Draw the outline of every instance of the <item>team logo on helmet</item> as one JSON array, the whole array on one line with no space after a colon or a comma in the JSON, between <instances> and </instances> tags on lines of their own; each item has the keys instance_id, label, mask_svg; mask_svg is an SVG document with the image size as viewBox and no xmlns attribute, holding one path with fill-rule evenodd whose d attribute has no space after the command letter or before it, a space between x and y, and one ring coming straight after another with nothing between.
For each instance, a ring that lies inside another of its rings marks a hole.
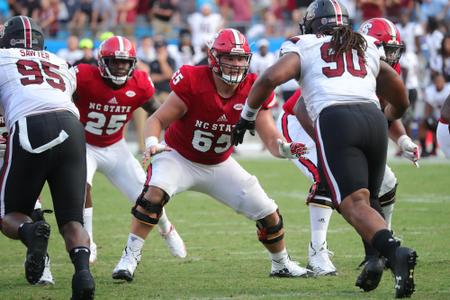
<instances>
[{"instance_id":1,"label":"team logo on helmet","mask_svg":"<svg viewBox=\"0 0 450 300\"><path fill-rule=\"evenodd\" d=\"M310 20L314 19L316 15L315 16L315 11L316 11L318 7L318 3L316 1L312 3L311 4L308 8L308 10L306 14L306 20L310 21Z\"/></svg>"},{"instance_id":2,"label":"team logo on helmet","mask_svg":"<svg viewBox=\"0 0 450 300\"><path fill-rule=\"evenodd\" d=\"M372 23L367 22L365 23L361 26L360 31L363 34L368 35L369 31L372 27Z\"/></svg>"}]
</instances>

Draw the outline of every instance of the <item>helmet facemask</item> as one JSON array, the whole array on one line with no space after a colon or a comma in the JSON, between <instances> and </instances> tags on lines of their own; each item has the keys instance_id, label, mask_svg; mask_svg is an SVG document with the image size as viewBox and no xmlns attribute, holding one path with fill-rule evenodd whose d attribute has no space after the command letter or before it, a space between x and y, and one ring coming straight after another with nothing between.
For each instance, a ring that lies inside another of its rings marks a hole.
<instances>
[{"instance_id":1,"label":"helmet facemask","mask_svg":"<svg viewBox=\"0 0 450 300\"><path fill-rule=\"evenodd\" d=\"M219 67L217 72L215 72L224 82L231 85L238 84L244 80L248 72L251 58L252 54L248 53L246 54L220 54L215 56L218 62ZM233 60L233 57L238 57L246 62L240 66L240 61L238 62L239 64L235 64L228 62L224 62Z\"/></svg>"},{"instance_id":2,"label":"helmet facemask","mask_svg":"<svg viewBox=\"0 0 450 300\"><path fill-rule=\"evenodd\" d=\"M405 48L403 44L390 43L386 43L382 42L385 53L385 56L384 61L392 66L398 63L402 54L404 53Z\"/></svg>"},{"instance_id":3,"label":"helmet facemask","mask_svg":"<svg viewBox=\"0 0 450 300\"><path fill-rule=\"evenodd\" d=\"M99 66L105 72L102 72L102 76L110 80L117 85L121 85L125 84L127 80L131 77L136 64L136 58L128 58L106 57L101 57L99 60ZM127 62L129 66L125 67L123 66L124 64L121 65L120 62Z\"/></svg>"}]
</instances>

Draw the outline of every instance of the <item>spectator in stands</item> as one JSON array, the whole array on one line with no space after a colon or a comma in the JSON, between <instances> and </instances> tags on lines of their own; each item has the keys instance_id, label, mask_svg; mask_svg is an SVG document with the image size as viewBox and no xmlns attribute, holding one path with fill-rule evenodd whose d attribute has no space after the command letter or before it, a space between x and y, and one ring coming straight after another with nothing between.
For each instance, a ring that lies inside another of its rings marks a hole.
<instances>
[{"instance_id":1,"label":"spectator in stands","mask_svg":"<svg viewBox=\"0 0 450 300\"><path fill-rule=\"evenodd\" d=\"M194 65L199 55L200 49L193 46L192 41L192 37L190 29L181 29L179 33L178 41L178 45L168 45L168 50L171 57L173 57L176 63L176 69L179 69L183 65Z\"/></svg>"},{"instance_id":2,"label":"spectator in stands","mask_svg":"<svg viewBox=\"0 0 450 300\"><path fill-rule=\"evenodd\" d=\"M38 23L40 25L46 36L55 37L58 31L58 24L57 17L59 8L58 5L58 0L40 0L40 7L37 11L37 18L34 18Z\"/></svg>"},{"instance_id":3,"label":"spectator in stands","mask_svg":"<svg viewBox=\"0 0 450 300\"><path fill-rule=\"evenodd\" d=\"M172 30L173 24L171 24L171 20L176 10L176 0L152 0L152 21L153 31L155 35L162 35L167 38L171 34Z\"/></svg>"},{"instance_id":4,"label":"spectator in stands","mask_svg":"<svg viewBox=\"0 0 450 300\"><path fill-rule=\"evenodd\" d=\"M60 49L57 53L58 56L64 59L69 63L73 65L76 61L80 60L83 56L83 52L78 48L79 42L79 40L77 36L70 35L67 39L67 48Z\"/></svg>"},{"instance_id":5,"label":"spectator in stands","mask_svg":"<svg viewBox=\"0 0 450 300\"><path fill-rule=\"evenodd\" d=\"M225 18L227 27L231 27L236 29L245 34L248 28L251 24L250 23L252 16L252 0L217 0L218 4L220 8L221 15Z\"/></svg>"},{"instance_id":6,"label":"spectator in stands","mask_svg":"<svg viewBox=\"0 0 450 300\"><path fill-rule=\"evenodd\" d=\"M149 36L143 36L140 40L139 46L135 49L137 49L137 58L143 62L149 65L156 57L156 53L154 48L154 44L152 38Z\"/></svg>"},{"instance_id":7,"label":"spectator in stands","mask_svg":"<svg viewBox=\"0 0 450 300\"><path fill-rule=\"evenodd\" d=\"M384 16L385 5L385 1L383 0L357 0L357 4L361 12L362 17L362 21L364 21L368 20L372 18L380 18Z\"/></svg>"},{"instance_id":8,"label":"spectator in stands","mask_svg":"<svg viewBox=\"0 0 450 300\"><path fill-rule=\"evenodd\" d=\"M71 32L72 36L73 35L79 36L83 34L85 30L85 26L88 20L90 20L92 13L92 5L91 0L79 0L81 1L76 1L77 4L75 12L69 24L69 28Z\"/></svg>"},{"instance_id":9,"label":"spectator in stands","mask_svg":"<svg viewBox=\"0 0 450 300\"><path fill-rule=\"evenodd\" d=\"M261 39L257 42L258 52L253 53L252 59L250 65L250 72L253 73L260 75L261 74L270 66L275 62L276 58L274 54L270 52L269 51L269 41L266 39Z\"/></svg>"},{"instance_id":10,"label":"spectator in stands","mask_svg":"<svg viewBox=\"0 0 450 300\"><path fill-rule=\"evenodd\" d=\"M83 57L79 60L74 63L74 65L77 65L82 63L85 64L90 64L96 66L97 66L97 60L94 56L94 50L93 52L94 45L93 41L91 39L87 38L82 38L84 39L80 40L79 47L82 51L83 53Z\"/></svg>"},{"instance_id":11,"label":"spectator in stands","mask_svg":"<svg viewBox=\"0 0 450 300\"><path fill-rule=\"evenodd\" d=\"M433 83L425 89L425 103L426 101L424 120L421 125L420 136L420 141L422 148L422 157L432 156L436 155L437 142L435 133L437 128L437 123L439 119L442 107L446 99L450 93L450 83L446 83L444 78L442 74L436 74L433 79ZM429 131L433 137L431 151L427 146L427 142L426 138Z\"/></svg>"},{"instance_id":12,"label":"spectator in stands","mask_svg":"<svg viewBox=\"0 0 450 300\"><path fill-rule=\"evenodd\" d=\"M436 75L440 73L443 75L446 82L450 84L450 33L447 33L444 37L441 42L440 48L436 57L432 58L430 62L430 65L433 75Z\"/></svg>"},{"instance_id":13,"label":"spectator in stands","mask_svg":"<svg viewBox=\"0 0 450 300\"><path fill-rule=\"evenodd\" d=\"M176 66L175 60L170 56L167 48L167 44L163 36L158 35L154 37L154 45L156 52L156 59L150 63L151 78L155 86L156 91L156 95L160 103L164 102L171 90L169 83L172 76L175 70Z\"/></svg>"},{"instance_id":14,"label":"spectator in stands","mask_svg":"<svg viewBox=\"0 0 450 300\"><path fill-rule=\"evenodd\" d=\"M223 27L224 21L221 15L212 11L212 6L207 3L201 7L200 12L196 12L192 14L188 17L188 23L190 27L192 34L192 42L195 47L201 47L204 43L204 42L213 38L215 33L216 33Z\"/></svg>"},{"instance_id":15,"label":"spectator in stands","mask_svg":"<svg viewBox=\"0 0 450 300\"><path fill-rule=\"evenodd\" d=\"M92 34L92 36L96 36L99 31L101 32L113 28L115 25L116 15L116 11L111 3L111 0L93 0L92 5L92 16L90 25Z\"/></svg>"},{"instance_id":16,"label":"spectator in stands","mask_svg":"<svg viewBox=\"0 0 450 300\"><path fill-rule=\"evenodd\" d=\"M134 25L136 21L137 16L138 0L116 0L115 5L117 16L117 22L116 33L126 36L134 36Z\"/></svg>"},{"instance_id":17,"label":"spectator in stands","mask_svg":"<svg viewBox=\"0 0 450 300\"><path fill-rule=\"evenodd\" d=\"M400 23L395 24L398 29L403 40L405 44L406 50L407 51L415 53L420 53L420 39L424 34L424 30L420 24L410 19L410 17L406 11L402 11L400 19Z\"/></svg>"}]
</instances>

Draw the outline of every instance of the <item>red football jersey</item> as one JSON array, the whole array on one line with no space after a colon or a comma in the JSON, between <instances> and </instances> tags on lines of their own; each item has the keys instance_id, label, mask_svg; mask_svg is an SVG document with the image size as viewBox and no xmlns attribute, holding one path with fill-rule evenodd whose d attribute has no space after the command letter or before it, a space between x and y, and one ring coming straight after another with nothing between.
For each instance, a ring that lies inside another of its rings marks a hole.
<instances>
[{"instance_id":1,"label":"red football jersey","mask_svg":"<svg viewBox=\"0 0 450 300\"><path fill-rule=\"evenodd\" d=\"M139 70L135 70L132 77L119 89L114 89L109 86L101 76L97 67L85 64L81 64L77 66L77 87L76 92L77 98L75 103L80 112L80 120L83 124L85 128L85 134L87 143L99 147L105 147L113 144L123 138L124 132L124 126L131 118L132 112L148 101L154 95L154 87L146 73Z\"/></svg>"},{"instance_id":2,"label":"red football jersey","mask_svg":"<svg viewBox=\"0 0 450 300\"><path fill-rule=\"evenodd\" d=\"M194 162L208 165L217 164L226 160L231 154L233 150L231 143L231 132L239 118L249 92L256 78L256 74L248 74L244 81L240 83L233 96L226 99L221 97L216 90L212 72L208 66L183 66L174 74L170 83L171 88L187 105L188 110L182 118L172 123L167 129L165 135L165 140L168 145L176 150L187 159ZM263 105L263 110L272 107L276 102L273 92Z\"/></svg>"},{"instance_id":3,"label":"red football jersey","mask_svg":"<svg viewBox=\"0 0 450 300\"><path fill-rule=\"evenodd\" d=\"M283 105L283 110L287 113L291 115L295 115L294 114L293 110L295 105L299 99L299 98L301 95L301 89L297 89L288 99Z\"/></svg>"}]
</instances>

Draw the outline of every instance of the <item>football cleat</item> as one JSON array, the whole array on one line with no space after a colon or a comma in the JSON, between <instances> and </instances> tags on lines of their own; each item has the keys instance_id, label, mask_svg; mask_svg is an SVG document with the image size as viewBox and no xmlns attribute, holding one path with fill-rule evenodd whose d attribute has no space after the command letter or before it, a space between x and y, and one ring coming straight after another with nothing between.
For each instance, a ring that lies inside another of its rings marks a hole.
<instances>
[{"instance_id":1,"label":"football cleat","mask_svg":"<svg viewBox=\"0 0 450 300\"><path fill-rule=\"evenodd\" d=\"M415 289L414 276L414 269L416 265L417 255L416 251L412 249L404 247L398 247L396 250L395 259L391 265L391 269L393 273L395 280L395 298L401 298L410 297L414 293Z\"/></svg>"},{"instance_id":2,"label":"football cleat","mask_svg":"<svg viewBox=\"0 0 450 300\"><path fill-rule=\"evenodd\" d=\"M44 270L47 253L48 242L50 234L50 225L44 221L38 221L33 224L33 236L29 243L27 248L27 252L25 264L25 273L27 281L32 284L36 284L42 276Z\"/></svg>"},{"instance_id":3,"label":"football cleat","mask_svg":"<svg viewBox=\"0 0 450 300\"><path fill-rule=\"evenodd\" d=\"M327 249L327 244L325 241L322 245L314 247L311 242L309 245L308 252L308 261L307 268L313 271L316 276L337 275L337 271L335 266L333 264L330 259L334 254Z\"/></svg>"},{"instance_id":4,"label":"football cleat","mask_svg":"<svg viewBox=\"0 0 450 300\"><path fill-rule=\"evenodd\" d=\"M274 260L272 260L272 267L270 275L270 277L307 277L314 276L314 273L310 270L306 268L301 267L298 263L289 259L288 259L286 263L281 263Z\"/></svg>"},{"instance_id":5,"label":"football cleat","mask_svg":"<svg viewBox=\"0 0 450 300\"><path fill-rule=\"evenodd\" d=\"M119 262L114 269L112 275L112 279L125 280L131 282L133 279L135 270L141 259L141 251L137 252L133 252L127 247L125 247L121 258Z\"/></svg>"},{"instance_id":6,"label":"football cleat","mask_svg":"<svg viewBox=\"0 0 450 300\"><path fill-rule=\"evenodd\" d=\"M94 263L96 262L97 258L97 247L96 243L91 241L90 246L90 252L89 263L93 264Z\"/></svg>"},{"instance_id":7,"label":"football cleat","mask_svg":"<svg viewBox=\"0 0 450 300\"><path fill-rule=\"evenodd\" d=\"M181 258L185 258L187 255L187 253L185 245L183 241L177 232L174 226L172 224L170 228L170 230L166 233L162 233L160 230L160 234L165 241L166 244L169 249L169 250L173 256Z\"/></svg>"},{"instance_id":8,"label":"football cleat","mask_svg":"<svg viewBox=\"0 0 450 300\"><path fill-rule=\"evenodd\" d=\"M54 280L50 269L51 263L48 253L45 259L45 265L44 270L41 277L37 283L35 284L38 285L52 285L54 284Z\"/></svg>"},{"instance_id":9,"label":"football cleat","mask_svg":"<svg viewBox=\"0 0 450 300\"><path fill-rule=\"evenodd\" d=\"M95 283L93 278L89 270L82 270L77 272L73 275L72 282L72 300L87 300L94 299L95 289Z\"/></svg>"},{"instance_id":10,"label":"football cleat","mask_svg":"<svg viewBox=\"0 0 450 300\"><path fill-rule=\"evenodd\" d=\"M355 281L355 286L359 287L366 292L372 291L377 288L381 280L382 276L385 266L385 259L381 257L376 256L372 256L367 258L359 265L363 267L361 274L357 278L356 283Z\"/></svg>"}]
</instances>

